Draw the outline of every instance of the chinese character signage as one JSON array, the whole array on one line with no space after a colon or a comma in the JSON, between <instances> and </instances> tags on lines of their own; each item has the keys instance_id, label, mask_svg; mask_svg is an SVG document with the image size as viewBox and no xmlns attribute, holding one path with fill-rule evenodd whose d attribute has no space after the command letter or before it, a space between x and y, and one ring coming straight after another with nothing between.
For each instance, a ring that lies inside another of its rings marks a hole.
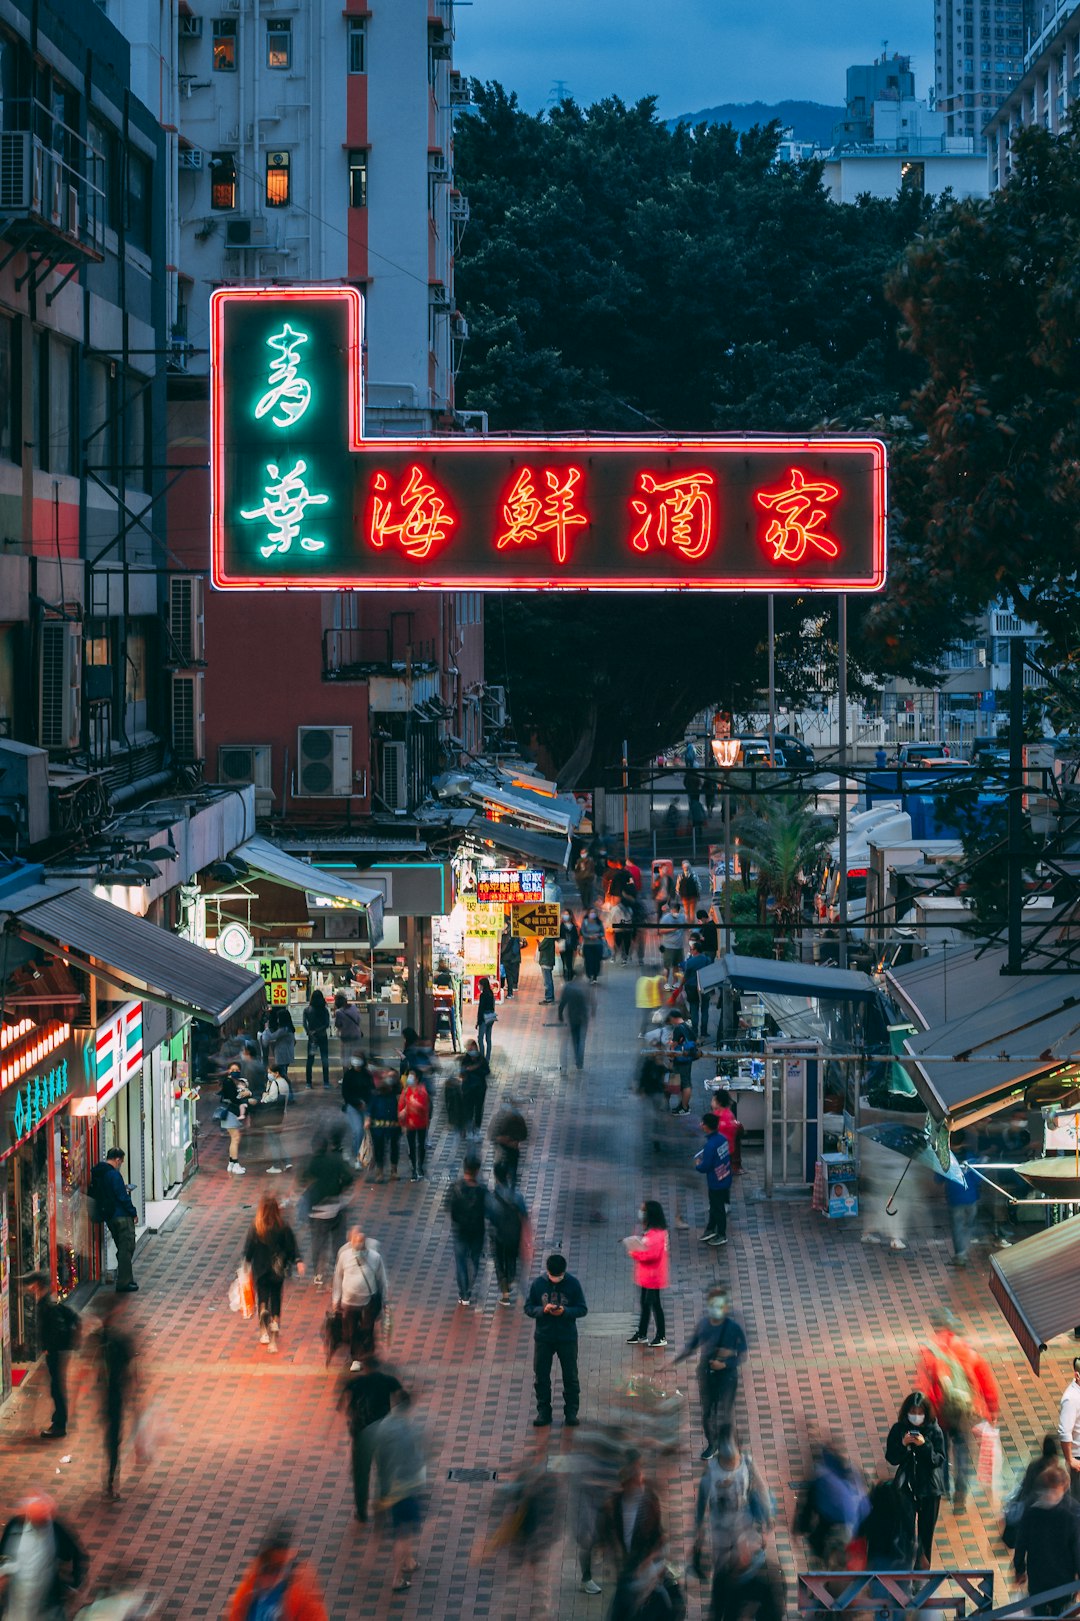
<instances>
[{"instance_id":1,"label":"chinese character signage","mask_svg":"<svg viewBox=\"0 0 1080 1621\"><path fill-rule=\"evenodd\" d=\"M886 453L879 440L849 438L575 439L501 438L364 439L362 427L362 299L354 287L218 289L212 296L212 576L218 588L511 589L550 588L874 591L885 578Z\"/></svg>"},{"instance_id":2,"label":"chinese character signage","mask_svg":"<svg viewBox=\"0 0 1080 1621\"><path fill-rule=\"evenodd\" d=\"M69 1025L57 1021L39 1025L26 1021L17 1026L5 1024L0 1032L0 1160L28 1138L56 1112L77 1098L94 1097L96 1089L96 1056L93 1031L73 1031Z\"/></svg>"},{"instance_id":3,"label":"chinese character signage","mask_svg":"<svg viewBox=\"0 0 1080 1621\"><path fill-rule=\"evenodd\" d=\"M99 1110L139 1071L143 1057L143 1035L142 1002L128 1002L97 1028L94 1043L94 1057L97 1106Z\"/></svg>"},{"instance_id":4,"label":"chinese character signage","mask_svg":"<svg viewBox=\"0 0 1080 1621\"><path fill-rule=\"evenodd\" d=\"M273 1007L287 1006L289 999L289 959L285 957L259 958L258 969L262 975L268 1004Z\"/></svg>"},{"instance_id":5,"label":"chinese character signage","mask_svg":"<svg viewBox=\"0 0 1080 1621\"><path fill-rule=\"evenodd\" d=\"M544 873L538 870L500 869L484 869L477 876L476 899L481 902L518 903L542 901L544 894Z\"/></svg>"}]
</instances>

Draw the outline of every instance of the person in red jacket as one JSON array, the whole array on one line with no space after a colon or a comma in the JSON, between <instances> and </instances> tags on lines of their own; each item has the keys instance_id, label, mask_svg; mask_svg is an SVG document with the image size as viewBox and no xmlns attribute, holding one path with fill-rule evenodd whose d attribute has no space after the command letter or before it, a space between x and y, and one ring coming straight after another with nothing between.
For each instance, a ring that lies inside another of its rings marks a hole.
<instances>
[{"instance_id":1,"label":"person in red jacket","mask_svg":"<svg viewBox=\"0 0 1080 1621\"><path fill-rule=\"evenodd\" d=\"M915 1379L926 1393L935 1419L946 1438L945 1489L952 1492L955 1510L965 1506L971 1469L972 1425L983 1422L996 1426L1000 1409L1000 1391L987 1359L958 1334L959 1323L951 1311L944 1307L931 1315L932 1339L921 1351Z\"/></svg>"},{"instance_id":2,"label":"person in red jacket","mask_svg":"<svg viewBox=\"0 0 1080 1621\"><path fill-rule=\"evenodd\" d=\"M731 1094L722 1089L713 1094L712 1110L716 1117L719 1131L727 1139L733 1171L741 1169L741 1141L743 1129L733 1111Z\"/></svg>"},{"instance_id":3,"label":"person in red jacket","mask_svg":"<svg viewBox=\"0 0 1080 1621\"><path fill-rule=\"evenodd\" d=\"M286 1526L272 1528L232 1599L227 1614L227 1621L248 1621L253 1616L272 1614L280 1617L282 1621L328 1621L328 1613L322 1597L311 1573L297 1557L294 1540Z\"/></svg>"},{"instance_id":4,"label":"person in red jacket","mask_svg":"<svg viewBox=\"0 0 1080 1621\"><path fill-rule=\"evenodd\" d=\"M664 1312L660 1293L670 1285L668 1225L661 1206L656 1200L645 1200L639 1213L643 1233L626 1238L623 1243L634 1264L635 1281L640 1291L640 1312L638 1326L628 1339L627 1344L647 1343L651 1349L667 1346ZM655 1333L652 1340L646 1339L650 1315L654 1317Z\"/></svg>"},{"instance_id":5,"label":"person in red jacket","mask_svg":"<svg viewBox=\"0 0 1080 1621\"><path fill-rule=\"evenodd\" d=\"M404 1090L399 1101L398 1112L399 1122L405 1129L412 1171L411 1180L415 1182L425 1178L427 1132L430 1122L431 1105L429 1092L415 1072L410 1071L407 1075Z\"/></svg>"}]
</instances>

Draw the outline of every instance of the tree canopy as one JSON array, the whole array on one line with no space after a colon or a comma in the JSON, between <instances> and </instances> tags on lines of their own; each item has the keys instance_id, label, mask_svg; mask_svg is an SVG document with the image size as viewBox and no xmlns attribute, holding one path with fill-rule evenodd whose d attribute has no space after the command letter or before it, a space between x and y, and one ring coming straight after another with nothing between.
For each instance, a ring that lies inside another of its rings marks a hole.
<instances>
[{"instance_id":1,"label":"tree canopy","mask_svg":"<svg viewBox=\"0 0 1080 1621\"><path fill-rule=\"evenodd\" d=\"M651 97L629 107L613 97L585 109L568 100L541 116L527 113L499 85L473 85L474 107L458 121L455 152L457 180L470 199L470 223L457 264L457 297L471 327L458 384L459 405L488 411L491 428L520 431L862 430L898 412L901 400L924 379L919 356L898 343L899 310L884 297L885 276L933 211L921 196L834 206L821 186L820 166L776 164L777 127L737 136L730 126L668 129L657 120ZM652 595L509 597L488 609L488 670L492 679L506 678L518 733L541 742L556 769L572 764L567 780L589 780L618 759L624 737L636 759L667 743L697 710L715 702L734 710L749 708L762 689L765 610L762 601L692 592ZM798 638L806 604L778 599L778 628L788 639L790 677L818 651Z\"/></svg>"}]
</instances>

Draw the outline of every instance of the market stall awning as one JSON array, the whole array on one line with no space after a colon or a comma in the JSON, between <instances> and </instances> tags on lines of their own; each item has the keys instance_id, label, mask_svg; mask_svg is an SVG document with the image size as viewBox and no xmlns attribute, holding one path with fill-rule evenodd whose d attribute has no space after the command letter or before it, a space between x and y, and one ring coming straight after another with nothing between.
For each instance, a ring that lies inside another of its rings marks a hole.
<instances>
[{"instance_id":1,"label":"market stall awning","mask_svg":"<svg viewBox=\"0 0 1080 1621\"><path fill-rule=\"evenodd\" d=\"M1040 1356L1054 1337L1072 1330L1080 1321L1080 1217L1074 1217L991 1257L990 1289L1036 1375L1040 1370Z\"/></svg>"},{"instance_id":2,"label":"market stall awning","mask_svg":"<svg viewBox=\"0 0 1080 1621\"><path fill-rule=\"evenodd\" d=\"M479 815L474 815L467 825L467 832L478 840L488 841L504 851L561 871L568 866L571 850L570 838L552 837L533 830L521 828L505 822L492 822Z\"/></svg>"},{"instance_id":3,"label":"market stall awning","mask_svg":"<svg viewBox=\"0 0 1080 1621\"><path fill-rule=\"evenodd\" d=\"M710 989L727 982L736 990L839 1001L874 1001L880 993L869 976L861 972L794 962L785 962L727 953L698 974L698 983L701 990Z\"/></svg>"},{"instance_id":4,"label":"market stall awning","mask_svg":"<svg viewBox=\"0 0 1080 1621\"><path fill-rule=\"evenodd\" d=\"M509 817L527 828L567 837L580 819L580 810L575 801L573 812L561 808L555 795L549 798L524 788L520 790L457 772L452 772L435 779L433 787L440 800L456 800L502 817Z\"/></svg>"},{"instance_id":5,"label":"market stall awning","mask_svg":"<svg viewBox=\"0 0 1080 1621\"><path fill-rule=\"evenodd\" d=\"M158 1001L223 1025L244 1009L263 1002L263 979L160 927L133 915L79 887L43 883L6 895L0 903L0 921L4 930L44 950L54 953L135 998Z\"/></svg>"},{"instance_id":6,"label":"market stall awning","mask_svg":"<svg viewBox=\"0 0 1080 1621\"><path fill-rule=\"evenodd\" d=\"M376 946L383 937L383 914L384 898L381 890L362 885L316 867L290 854L271 841L261 837L256 837L245 842L233 852L257 873L289 888L301 890L342 905L365 910L367 914L369 941Z\"/></svg>"}]
</instances>

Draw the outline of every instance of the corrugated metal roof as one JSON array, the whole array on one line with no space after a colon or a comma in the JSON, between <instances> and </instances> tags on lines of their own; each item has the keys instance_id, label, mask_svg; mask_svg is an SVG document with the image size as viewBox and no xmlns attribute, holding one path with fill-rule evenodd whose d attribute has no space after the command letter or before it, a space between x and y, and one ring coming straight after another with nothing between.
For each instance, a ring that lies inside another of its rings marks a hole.
<instances>
[{"instance_id":1,"label":"corrugated metal roof","mask_svg":"<svg viewBox=\"0 0 1080 1621\"><path fill-rule=\"evenodd\" d=\"M814 965L755 958L728 952L698 974L700 989L710 989L726 981L739 990L766 992L840 1001L868 1001L879 995L871 977L861 972Z\"/></svg>"},{"instance_id":2,"label":"corrugated metal roof","mask_svg":"<svg viewBox=\"0 0 1080 1621\"><path fill-rule=\"evenodd\" d=\"M504 822L492 822L474 812L466 830L478 839L490 842L504 850L564 871L568 865L571 847L569 837L559 838Z\"/></svg>"},{"instance_id":3,"label":"corrugated metal roof","mask_svg":"<svg viewBox=\"0 0 1080 1621\"><path fill-rule=\"evenodd\" d=\"M991 1290L1034 1371L1039 1373L1040 1355L1050 1340L1074 1328L1080 1318L1080 1217L1074 1217L991 1257Z\"/></svg>"},{"instance_id":4,"label":"corrugated metal roof","mask_svg":"<svg viewBox=\"0 0 1080 1621\"><path fill-rule=\"evenodd\" d=\"M262 978L79 888L38 885L2 898L0 910L3 926L31 943L56 951L133 995L155 997L222 1025L248 1003L263 1000Z\"/></svg>"},{"instance_id":5,"label":"corrugated metal roof","mask_svg":"<svg viewBox=\"0 0 1080 1621\"><path fill-rule=\"evenodd\" d=\"M259 873L287 887L307 892L365 910L368 916L369 937L372 944L378 944L383 934L383 911L384 899L382 891L355 883L322 870L290 854L269 840L257 836L240 845L234 853Z\"/></svg>"}]
</instances>

